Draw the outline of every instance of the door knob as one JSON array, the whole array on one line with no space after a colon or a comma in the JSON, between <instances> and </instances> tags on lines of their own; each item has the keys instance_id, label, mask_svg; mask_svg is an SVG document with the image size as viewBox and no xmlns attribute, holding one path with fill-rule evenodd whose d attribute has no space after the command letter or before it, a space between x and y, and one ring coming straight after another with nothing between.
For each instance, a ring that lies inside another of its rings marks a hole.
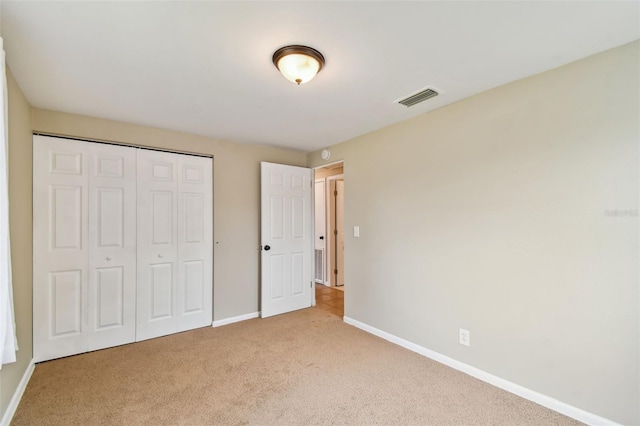
<instances>
[{"instance_id":1,"label":"door knob","mask_svg":"<svg viewBox=\"0 0 640 426\"><path fill-rule=\"evenodd\" d=\"M158 254L159 259L160 258L163 258L165 256L162 254Z\"/></svg>"},{"instance_id":2,"label":"door knob","mask_svg":"<svg viewBox=\"0 0 640 426\"><path fill-rule=\"evenodd\" d=\"M265 245L264 248L265 251L268 251L272 248L268 245Z\"/></svg>"},{"instance_id":3,"label":"door knob","mask_svg":"<svg viewBox=\"0 0 640 426\"><path fill-rule=\"evenodd\" d=\"M106 260L108 261L111 261L112 258L108 256L107 258L106 256Z\"/></svg>"},{"instance_id":4,"label":"door knob","mask_svg":"<svg viewBox=\"0 0 640 426\"><path fill-rule=\"evenodd\" d=\"M320 240L324 240L324 236L320 236L319 238Z\"/></svg>"}]
</instances>

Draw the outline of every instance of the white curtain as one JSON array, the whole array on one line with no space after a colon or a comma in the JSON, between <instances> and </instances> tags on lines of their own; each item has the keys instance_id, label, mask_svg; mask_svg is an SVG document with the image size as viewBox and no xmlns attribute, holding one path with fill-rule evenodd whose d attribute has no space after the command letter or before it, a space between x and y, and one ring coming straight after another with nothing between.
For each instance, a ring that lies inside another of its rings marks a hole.
<instances>
[{"instance_id":1,"label":"white curtain","mask_svg":"<svg viewBox=\"0 0 640 426\"><path fill-rule=\"evenodd\" d=\"M0 38L0 88L1 92L0 109L0 161L0 366L16 361L17 342L16 338L13 302L10 243L9 230L8 163L8 99L6 78L5 57L2 38Z\"/></svg>"}]
</instances>

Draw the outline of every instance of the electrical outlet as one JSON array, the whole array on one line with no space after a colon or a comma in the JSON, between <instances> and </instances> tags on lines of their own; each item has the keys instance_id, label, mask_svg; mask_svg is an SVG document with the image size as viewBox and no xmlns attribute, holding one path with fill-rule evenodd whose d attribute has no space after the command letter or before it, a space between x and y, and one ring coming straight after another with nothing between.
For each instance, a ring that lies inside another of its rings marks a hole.
<instances>
[{"instance_id":1,"label":"electrical outlet","mask_svg":"<svg viewBox=\"0 0 640 426\"><path fill-rule=\"evenodd\" d=\"M459 331L459 343L466 346L470 346L470 331L465 329L460 328Z\"/></svg>"}]
</instances>

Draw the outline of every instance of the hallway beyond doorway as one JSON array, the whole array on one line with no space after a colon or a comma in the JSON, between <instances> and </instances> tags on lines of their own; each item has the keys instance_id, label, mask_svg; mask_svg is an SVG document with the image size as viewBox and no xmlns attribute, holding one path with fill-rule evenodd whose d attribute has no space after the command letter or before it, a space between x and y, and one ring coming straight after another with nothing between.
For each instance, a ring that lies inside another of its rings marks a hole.
<instances>
[{"instance_id":1,"label":"hallway beyond doorway","mask_svg":"<svg viewBox=\"0 0 640 426\"><path fill-rule=\"evenodd\" d=\"M344 314L344 291L343 291L330 287L319 284L315 284L316 302L316 308L329 312L342 318Z\"/></svg>"}]
</instances>

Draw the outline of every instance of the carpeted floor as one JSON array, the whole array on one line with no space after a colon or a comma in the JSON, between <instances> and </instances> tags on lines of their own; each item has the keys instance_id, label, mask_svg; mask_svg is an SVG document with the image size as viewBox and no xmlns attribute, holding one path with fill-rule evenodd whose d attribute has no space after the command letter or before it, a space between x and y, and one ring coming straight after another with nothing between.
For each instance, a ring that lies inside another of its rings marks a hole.
<instances>
[{"instance_id":1,"label":"carpeted floor","mask_svg":"<svg viewBox=\"0 0 640 426\"><path fill-rule=\"evenodd\" d=\"M13 421L13 425L105 425L109 424L262 425L560 425L579 423L345 324L336 315L312 308L266 319L255 319L218 328L207 328L48 362L37 365Z\"/></svg>"}]
</instances>

